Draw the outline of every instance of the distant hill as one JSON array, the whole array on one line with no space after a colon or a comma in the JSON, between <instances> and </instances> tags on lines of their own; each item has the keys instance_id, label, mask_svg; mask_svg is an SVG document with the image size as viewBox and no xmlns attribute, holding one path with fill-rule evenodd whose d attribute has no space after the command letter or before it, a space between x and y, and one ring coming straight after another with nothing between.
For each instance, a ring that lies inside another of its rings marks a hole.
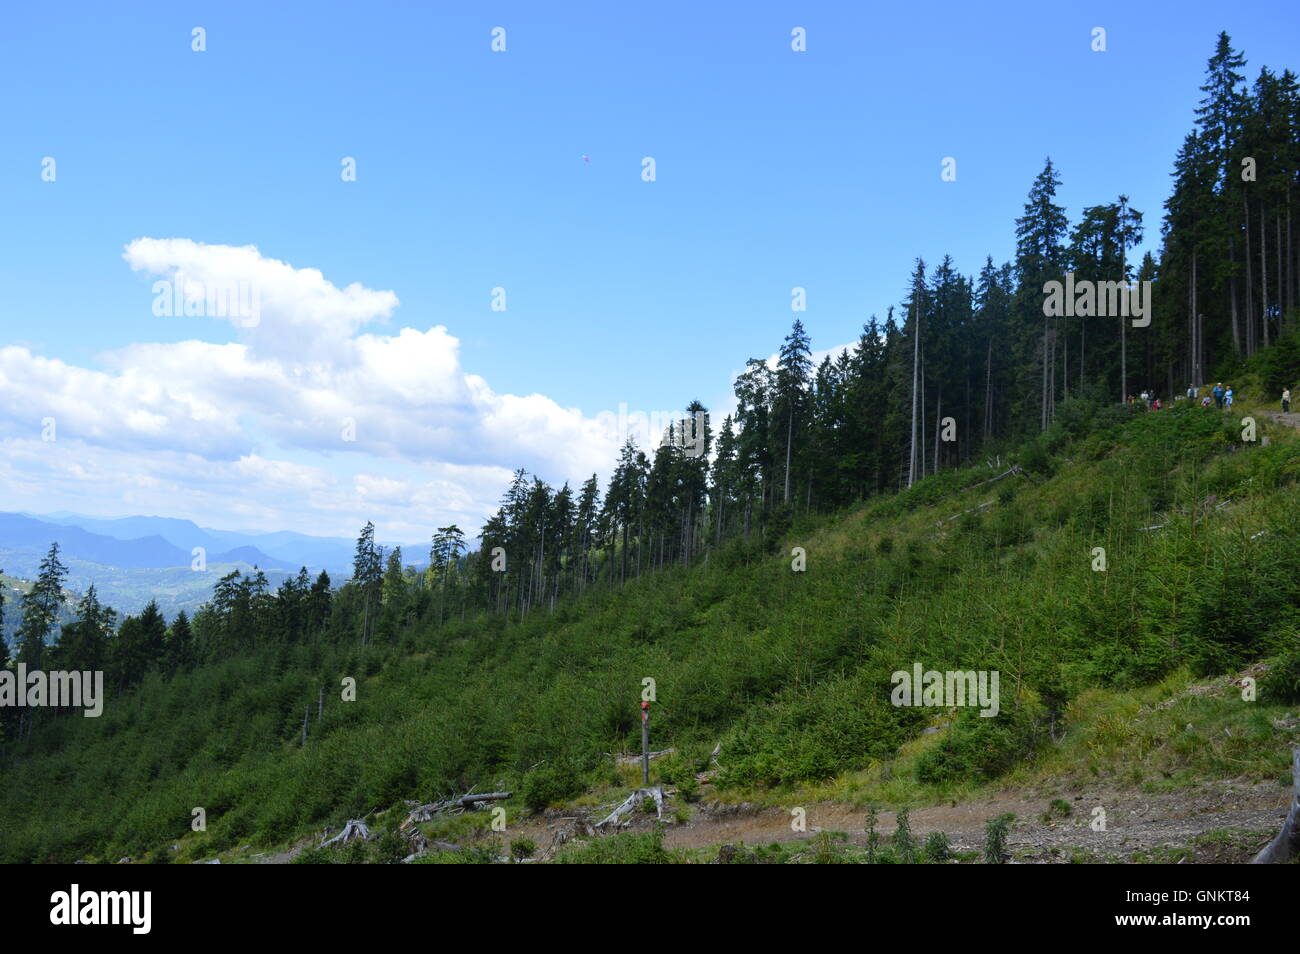
<instances>
[{"instance_id":1,"label":"distant hill","mask_svg":"<svg viewBox=\"0 0 1300 954\"><path fill-rule=\"evenodd\" d=\"M162 569L176 567L190 568L194 547L204 547L208 563L245 563L267 570L287 570L297 568L294 560L269 554L251 545L230 546L187 521L170 521L165 518L127 518L111 521L87 521L92 525L113 525L114 534L94 532L88 528L51 522L19 514L0 514L0 549L38 558L46 553L51 543L58 542L64 557L124 569ZM168 523L193 527L193 534L186 540L183 527L167 527L176 539L169 539L158 532L133 538L120 534L162 528ZM29 563L20 557L14 565Z\"/></svg>"},{"instance_id":2,"label":"distant hill","mask_svg":"<svg viewBox=\"0 0 1300 954\"><path fill-rule=\"evenodd\" d=\"M152 598L169 621L181 610L191 613L211 597L214 584L223 576L235 569L247 574L253 571L252 565L241 561L210 560L204 572L193 571L188 562L183 566L160 568L123 568L91 562L68 556L63 560L69 571L65 587L70 596L63 613L70 619L77 600L93 584L101 601L117 610L120 616L138 614ZM37 571L39 556L0 548L0 567L5 573L0 579L7 589L2 632L10 638L17 624L19 612L17 601L28 588ZM275 589L289 573L278 570L265 570L270 589Z\"/></svg>"},{"instance_id":3,"label":"distant hill","mask_svg":"<svg viewBox=\"0 0 1300 954\"><path fill-rule=\"evenodd\" d=\"M225 541L227 546L252 545L263 551L288 560L295 566L305 565L311 568L324 568L331 572L350 572L354 555L355 541L344 538L317 537L290 531L278 531L267 533L212 530L211 534Z\"/></svg>"},{"instance_id":4,"label":"distant hill","mask_svg":"<svg viewBox=\"0 0 1300 954\"><path fill-rule=\"evenodd\" d=\"M293 561L285 561L270 556L255 547L246 545L237 547L214 556L210 554L208 558L211 562L224 563L243 563L258 567L264 570L277 569L293 569L290 565Z\"/></svg>"},{"instance_id":5,"label":"distant hill","mask_svg":"<svg viewBox=\"0 0 1300 954\"><path fill-rule=\"evenodd\" d=\"M46 515L30 514L23 515L43 522L76 527L119 540L128 540L157 535L187 553L197 546L201 546L210 552L230 548L230 542L217 537L188 520L155 516L131 516L116 518L101 518L85 516L67 512Z\"/></svg>"},{"instance_id":6,"label":"distant hill","mask_svg":"<svg viewBox=\"0 0 1300 954\"><path fill-rule=\"evenodd\" d=\"M53 542L58 542L63 553L85 560L123 568L158 568L188 566L191 561L190 551L181 549L158 534L131 539L119 539L92 532L77 526L64 526L13 513L0 514L0 549L44 554Z\"/></svg>"},{"instance_id":7,"label":"distant hill","mask_svg":"<svg viewBox=\"0 0 1300 954\"><path fill-rule=\"evenodd\" d=\"M113 518L94 517L63 511L46 515L22 514L17 516L65 527L74 527L121 541L157 536L185 553L184 564L188 565L192 548L202 546L207 552L209 562L220 561L237 552L240 556L233 562L246 562L263 568L296 569L302 565L314 570L325 569L333 576L351 573L355 541L347 538L314 536L290 531L231 531L202 527L189 520L166 517L136 515ZM428 559L425 545L404 546L404 564L421 565ZM4 537L0 535L0 546L7 545Z\"/></svg>"},{"instance_id":8,"label":"distant hill","mask_svg":"<svg viewBox=\"0 0 1300 954\"><path fill-rule=\"evenodd\" d=\"M135 538L93 532L88 528L54 522L71 518L64 513L50 520L6 512L0 515L0 566L10 578L33 580L51 543L59 542L62 560L68 568L67 589L79 595L95 584L101 600L124 615L137 613L153 598L169 619L182 609L191 612L210 598L213 585L221 576L237 568L248 574L255 566L265 571L273 588L298 566L294 561L275 557L253 546L234 546L209 534L188 521L151 517L134 517L111 520L87 519L87 524L121 534L140 532L147 534ZM17 623L18 612L15 593L5 594L15 600L5 607L5 619L1 631L10 638ZM205 571L192 569L193 546L204 546L208 550ZM173 539L163 537L159 530L166 530Z\"/></svg>"},{"instance_id":9,"label":"distant hill","mask_svg":"<svg viewBox=\"0 0 1300 954\"><path fill-rule=\"evenodd\" d=\"M46 515L0 513L0 568L16 578L35 579L41 560L53 542L59 542L62 560L69 568L68 589L81 593L94 583L102 601L124 614L136 614L153 598L169 620L182 609L191 612L210 598L217 579L235 569L250 574L255 566L265 572L272 588L305 565L314 577L323 568L338 585L351 575L354 542L344 538L316 537L291 531L260 532L205 529L188 520L156 516L94 517L65 512ZM407 565L423 565L428 557L423 546L404 549L403 562ZM202 546L206 552L206 571L192 570L192 550ZM7 607L4 633L11 633L17 608Z\"/></svg>"}]
</instances>

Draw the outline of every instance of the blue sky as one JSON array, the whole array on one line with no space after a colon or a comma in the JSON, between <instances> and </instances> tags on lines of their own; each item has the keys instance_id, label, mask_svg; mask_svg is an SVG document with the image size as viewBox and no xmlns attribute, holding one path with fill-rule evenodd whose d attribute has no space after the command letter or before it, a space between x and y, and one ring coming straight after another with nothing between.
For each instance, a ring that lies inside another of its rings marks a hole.
<instances>
[{"instance_id":1,"label":"blue sky","mask_svg":"<svg viewBox=\"0 0 1300 954\"><path fill-rule=\"evenodd\" d=\"M1061 170L1067 213L1128 193L1155 243L1174 152L1190 127L1206 60L1223 28L1246 54L1251 79L1261 66L1300 68L1300 16L1294 3L815 4L280 4L226 2L11 5L0 38L0 182L2 311L0 417L2 509L167 513L214 525L348 534L369 516L392 538L419 540L445 519L475 527L517 465L556 483L580 480L609 455L610 440L590 425L601 412L675 410L695 398L720 409L745 358L772 354L789 328L791 287L807 288L805 323L818 349L853 341L865 319L901 298L913 258L951 256L966 274L1013 253L1013 220L1047 154ZM265 319L285 333L248 337L226 320L155 316L151 284L197 253L190 245L125 248L140 238L258 249L261 258L320 273L332 309L348 285L396 296L322 335L310 361L288 346L317 340L306 311L286 305L284 286ZM364 403L359 441L331 447L328 436L350 403ZM420 362L457 385L423 389ZM320 400L300 402L292 387L313 376ZM58 421L57 441L39 440L44 417ZM791 51L792 28L807 30L807 52ZM340 180L342 158L356 158L357 181ZM956 158L957 181L940 180L942 158ZM1093 27L1106 28L1106 52L1090 49ZM191 28L206 29L206 51L191 50ZM644 156L655 158L657 181L641 181ZM506 52L489 47L496 26L506 29ZM41 180L43 158L56 159L56 181ZM496 286L506 289L506 311L489 308Z\"/></svg>"}]
</instances>

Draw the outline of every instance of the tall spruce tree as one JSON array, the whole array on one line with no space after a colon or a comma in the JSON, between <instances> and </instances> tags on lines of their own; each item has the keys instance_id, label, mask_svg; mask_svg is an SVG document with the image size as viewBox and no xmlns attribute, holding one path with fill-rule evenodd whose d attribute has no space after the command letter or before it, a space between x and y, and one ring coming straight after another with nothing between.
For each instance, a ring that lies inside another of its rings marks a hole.
<instances>
[{"instance_id":1,"label":"tall spruce tree","mask_svg":"<svg viewBox=\"0 0 1300 954\"><path fill-rule=\"evenodd\" d=\"M1049 156L1042 170L1033 182L1021 217L1016 220L1017 257L1016 268L1019 285L1017 296L1017 312L1024 328L1029 329L1036 319L1041 321L1042 335L1036 361L1027 360L1032 352L1021 349L1022 368L1038 365L1041 377L1040 402L1040 430L1046 430L1049 423L1049 386L1050 370L1054 359L1050 320L1043 311L1043 285L1048 281L1061 279L1066 259L1064 240L1069 226L1064 208L1054 202L1061 179Z\"/></svg>"},{"instance_id":2,"label":"tall spruce tree","mask_svg":"<svg viewBox=\"0 0 1300 954\"><path fill-rule=\"evenodd\" d=\"M59 544L54 542L39 566L37 579L31 589L20 600L22 619L15 636L17 647L17 660L33 669L43 668L46 644L64 601L63 586L68 570L59 557Z\"/></svg>"},{"instance_id":3,"label":"tall spruce tree","mask_svg":"<svg viewBox=\"0 0 1300 954\"><path fill-rule=\"evenodd\" d=\"M784 467L783 504L789 505L791 489L791 467L795 463L794 452L799 436L803 433L808 404L808 392L812 370L810 341L801 320L796 319L780 350L775 377L774 414L778 427L784 425L779 444L784 454Z\"/></svg>"},{"instance_id":4,"label":"tall spruce tree","mask_svg":"<svg viewBox=\"0 0 1300 954\"><path fill-rule=\"evenodd\" d=\"M368 643L374 630L378 608L379 588L383 570L382 556L374 540L375 529L372 522L367 521L360 533L355 547L352 583L359 593L361 602L361 630L360 639L362 646Z\"/></svg>"}]
</instances>

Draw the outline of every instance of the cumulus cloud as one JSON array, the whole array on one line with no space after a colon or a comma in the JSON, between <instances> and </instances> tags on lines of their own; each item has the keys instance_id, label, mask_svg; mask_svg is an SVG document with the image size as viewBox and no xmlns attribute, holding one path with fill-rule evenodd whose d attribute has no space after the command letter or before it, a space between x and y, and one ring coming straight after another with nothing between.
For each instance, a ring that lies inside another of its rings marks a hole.
<instances>
[{"instance_id":1,"label":"cumulus cloud","mask_svg":"<svg viewBox=\"0 0 1300 954\"><path fill-rule=\"evenodd\" d=\"M319 270L311 268L296 269L282 261L263 257L255 246L208 245L187 239L138 238L127 245L122 256L134 270L161 277L163 284L155 284L154 293L163 297L179 289L181 301L202 301L206 317L228 320L262 353L299 356L327 352L370 322L387 318L399 303L393 291L375 291L354 283L340 289L327 280ZM240 314L237 308L221 308L216 315L207 314L219 291L232 289L257 303L257 316Z\"/></svg>"},{"instance_id":2,"label":"cumulus cloud","mask_svg":"<svg viewBox=\"0 0 1300 954\"><path fill-rule=\"evenodd\" d=\"M122 254L132 269L156 280L150 293L165 297L170 286L200 309L207 288L256 288L257 322L247 322L238 314L201 317L175 312L159 321L229 320L233 341L138 342L99 355L99 368L80 367L15 346L0 348L0 419L17 442L37 436L42 418L54 418L59 440L36 455L50 470L47 480L97 482L103 495L160 481L148 490L184 498L187 479L220 494L241 481L257 489L242 496L244 510L289 492L322 507L351 509L353 521L373 507L394 507L414 501L431 512L444 500L485 513L485 485L494 501L513 467L522 466L554 482L607 472L624 435L607 414L590 417L539 394L501 394L461 366L458 340L445 326L403 327L386 334L368 326L389 321L399 302L395 294L352 284L340 289L313 268L299 268L262 255L255 246L208 245L185 239L137 238ZM353 479L278 457L352 460ZM371 476L398 465L442 471L426 480Z\"/></svg>"},{"instance_id":3,"label":"cumulus cloud","mask_svg":"<svg viewBox=\"0 0 1300 954\"><path fill-rule=\"evenodd\" d=\"M405 326L392 335L358 332L363 325L387 317L398 301L392 292L378 292L354 284L339 290L314 269L300 269L261 256L255 247L208 246L187 239L131 241L123 255L135 270L211 285L253 280L262 288L260 321L254 328L232 321L239 341L222 344L193 340L171 343L136 343L100 356L105 371L73 367L12 346L0 353L0 408L31 421L33 400L70 435L115 446L164 447L229 458L255 450L254 432L240 423L254 418L257 432L285 445L322 452L358 452L417 461L436 460L475 465L498 463L510 454L530 469L567 473L603 467L616 451L617 440L576 409L563 408L545 396L500 394L460 366L459 341L442 324L425 330Z\"/></svg>"},{"instance_id":4,"label":"cumulus cloud","mask_svg":"<svg viewBox=\"0 0 1300 954\"><path fill-rule=\"evenodd\" d=\"M373 520L386 540L424 541L433 527L452 521L471 529L494 504L510 475L509 468L457 468L429 463L418 476L379 477L360 469L337 474L321 467L251 454L232 461L217 461L178 451L153 452L147 455L62 439L52 442L12 436L0 443L0 481L6 488L5 509L49 510L48 501L57 500L59 509L116 516L137 513L186 517L211 527L289 529L320 535L352 536L366 519Z\"/></svg>"},{"instance_id":5,"label":"cumulus cloud","mask_svg":"<svg viewBox=\"0 0 1300 954\"><path fill-rule=\"evenodd\" d=\"M144 366L129 363L115 375L37 356L21 346L0 347L0 416L6 417L17 432L26 427L38 431L44 418L53 418L56 439L60 433L79 436L82 440L135 449L173 448L222 456L237 454L246 443L236 420L216 405L213 394L188 384L171 385ZM214 361L220 360L222 349L186 341L175 347L196 357L194 346L213 350Z\"/></svg>"}]
</instances>

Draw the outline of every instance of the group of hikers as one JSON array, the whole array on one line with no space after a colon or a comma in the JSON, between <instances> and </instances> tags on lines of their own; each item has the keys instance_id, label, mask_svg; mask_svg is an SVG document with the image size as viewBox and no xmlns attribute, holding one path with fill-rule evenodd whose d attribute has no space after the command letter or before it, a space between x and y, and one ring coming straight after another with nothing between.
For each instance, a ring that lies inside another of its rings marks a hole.
<instances>
[{"instance_id":1,"label":"group of hikers","mask_svg":"<svg viewBox=\"0 0 1300 954\"><path fill-rule=\"evenodd\" d=\"M1200 394L1200 390L1193 385L1189 385L1185 396L1187 400L1194 401L1200 396L1200 405L1205 408L1212 405L1221 410L1232 408L1235 396L1233 388L1219 382L1204 394ZM1136 396L1130 394L1127 399L1128 404L1155 410L1159 410L1164 406L1153 389L1146 389ZM1289 411L1290 394L1289 389L1283 392L1283 411ZM1174 400L1182 400L1181 396Z\"/></svg>"},{"instance_id":2,"label":"group of hikers","mask_svg":"<svg viewBox=\"0 0 1300 954\"><path fill-rule=\"evenodd\" d=\"M1139 395L1135 396L1131 394L1128 397L1126 403L1131 406L1137 406L1154 410L1158 410L1163 406L1160 400L1153 390L1143 390Z\"/></svg>"},{"instance_id":3,"label":"group of hikers","mask_svg":"<svg viewBox=\"0 0 1300 954\"><path fill-rule=\"evenodd\" d=\"M1230 384L1225 387L1221 381L1204 393L1193 385L1189 385L1186 394L1186 399L1193 402L1200 396L1200 406L1205 407L1213 406L1220 410L1231 410L1234 403L1234 391ZM1152 390L1144 390L1137 396L1129 395L1127 401L1128 405L1135 405L1155 410L1162 408L1161 401ZM1281 396L1281 405L1283 413L1290 413L1291 405L1291 391L1289 386L1283 388Z\"/></svg>"},{"instance_id":4,"label":"group of hikers","mask_svg":"<svg viewBox=\"0 0 1300 954\"><path fill-rule=\"evenodd\" d=\"M1153 410L1158 410L1165 406L1152 388L1148 389L1135 396L1130 394L1127 399L1127 404ZM1232 395L1231 389L1223 391L1216 385L1214 399L1219 407L1231 407ZM1186 396L1188 400L1193 400L1197 392L1194 387L1189 386ZM1204 406L1208 406L1211 398L1207 395L1202 402ZM1181 401L1182 396L1174 398Z\"/></svg>"},{"instance_id":5,"label":"group of hikers","mask_svg":"<svg viewBox=\"0 0 1300 954\"><path fill-rule=\"evenodd\" d=\"M1209 407L1212 402L1219 409L1231 409L1234 401L1234 391L1230 385L1226 387L1221 383L1217 383L1201 400L1201 407ZM1189 385L1188 394L1189 398L1194 398L1196 390Z\"/></svg>"}]
</instances>

